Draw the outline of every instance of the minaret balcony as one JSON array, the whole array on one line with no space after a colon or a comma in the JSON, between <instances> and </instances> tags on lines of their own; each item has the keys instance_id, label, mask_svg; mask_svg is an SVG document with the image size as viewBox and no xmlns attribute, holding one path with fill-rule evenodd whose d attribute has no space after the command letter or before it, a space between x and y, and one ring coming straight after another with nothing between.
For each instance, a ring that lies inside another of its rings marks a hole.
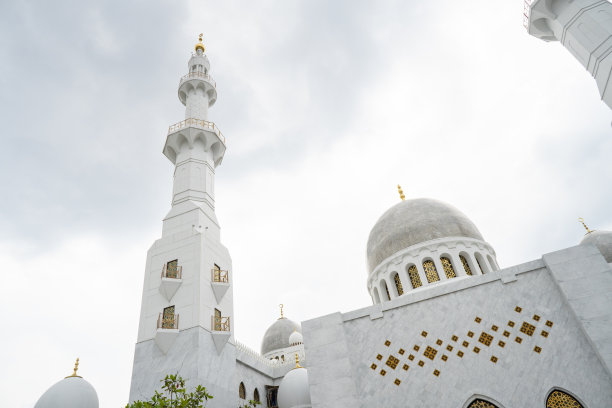
<instances>
[{"instance_id":1,"label":"minaret balcony","mask_svg":"<svg viewBox=\"0 0 612 408\"><path fill-rule=\"evenodd\" d=\"M179 320L179 314L165 314L159 313L157 321L157 329L178 330Z\"/></svg>"},{"instance_id":2,"label":"minaret balcony","mask_svg":"<svg viewBox=\"0 0 612 408\"><path fill-rule=\"evenodd\" d=\"M209 100L208 105L213 106L216 101L217 96L216 83L209 74L199 71L193 71L182 77L179 82L178 92L178 96L181 102L185 106L187 97L190 91L193 91L199 88L207 95Z\"/></svg>"},{"instance_id":3,"label":"minaret balcony","mask_svg":"<svg viewBox=\"0 0 612 408\"><path fill-rule=\"evenodd\" d=\"M162 352L166 354L180 333L178 329L179 321L179 314L169 313L166 312L160 313L157 322L157 329L155 335L155 342Z\"/></svg>"},{"instance_id":4,"label":"minaret balcony","mask_svg":"<svg viewBox=\"0 0 612 408\"><path fill-rule=\"evenodd\" d=\"M166 265L163 266L161 274L161 280L159 288L160 293L169 301L173 298L182 283L182 266L174 265L170 264L170 266Z\"/></svg>"},{"instance_id":5,"label":"minaret balcony","mask_svg":"<svg viewBox=\"0 0 612 408\"><path fill-rule=\"evenodd\" d=\"M229 281L229 272L226 270L222 270L214 267L211 271L211 286L216 299L219 304L228 290L230 286Z\"/></svg>"},{"instance_id":6,"label":"minaret balcony","mask_svg":"<svg viewBox=\"0 0 612 408\"><path fill-rule=\"evenodd\" d=\"M174 164L176 164L176 157L183 148L193 149L193 148L199 140L205 151L212 151L215 166L220 164L226 149L226 140L219 128L212 122L200 119L192 118L188 118L169 127L166 141L163 152L166 157Z\"/></svg>"},{"instance_id":7,"label":"minaret balcony","mask_svg":"<svg viewBox=\"0 0 612 408\"><path fill-rule=\"evenodd\" d=\"M230 316L225 317L219 316L213 316L215 315L211 316L211 329L212 331L223 332L230 332Z\"/></svg>"}]
</instances>

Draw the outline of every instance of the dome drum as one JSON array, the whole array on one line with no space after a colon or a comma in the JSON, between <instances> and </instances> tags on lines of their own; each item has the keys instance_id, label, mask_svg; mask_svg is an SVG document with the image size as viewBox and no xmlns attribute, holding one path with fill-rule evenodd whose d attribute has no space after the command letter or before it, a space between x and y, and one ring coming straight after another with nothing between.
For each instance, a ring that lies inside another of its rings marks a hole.
<instances>
[{"instance_id":1,"label":"dome drum","mask_svg":"<svg viewBox=\"0 0 612 408\"><path fill-rule=\"evenodd\" d=\"M368 290L375 304L390 300L416 289L430 286L456 278L485 274L499 269L493 248L485 242L473 239L463 238L443 238L416 245L399 252L383 261L370 275L368 279Z\"/></svg>"}]
</instances>

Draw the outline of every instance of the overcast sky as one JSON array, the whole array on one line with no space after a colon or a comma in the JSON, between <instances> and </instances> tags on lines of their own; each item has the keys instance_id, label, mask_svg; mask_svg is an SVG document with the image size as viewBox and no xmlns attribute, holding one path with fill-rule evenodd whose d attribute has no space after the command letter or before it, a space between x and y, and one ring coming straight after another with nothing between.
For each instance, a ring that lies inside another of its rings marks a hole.
<instances>
[{"instance_id":1,"label":"overcast sky","mask_svg":"<svg viewBox=\"0 0 612 408\"><path fill-rule=\"evenodd\" d=\"M0 110L3 158L0 167L0 257L3 268L0 302L4 321L0 337L0 394L5 407L31 407L49 386L71 373L75 357L81 357L80 372L97 390L102 408L125 406L128 396L147 248L161 235L161 220L170 208L173 166L161 153L168 126L185 118L176 90L199 32L203 32L219 99L208 115L227 136L227 153L216 174L216 203L223 241L233 259L236 338L258 350L264 331L278 316L278 303L285 303L285 315L298 322L337 311L345 312L372 304L366 290L365 246L370 229L385 210L399 201L396 185L401 183L407 198L431 197L453 204L471 218L495 250L501 268L540 258L542 254L578 244L585 232L576 219L582 215L592 229L612 229L612 111L601 101L593 77L560 45L531 38L522 27L522 0L420 1L99 1L0 1Z\"/></svg>"}]
</instances>

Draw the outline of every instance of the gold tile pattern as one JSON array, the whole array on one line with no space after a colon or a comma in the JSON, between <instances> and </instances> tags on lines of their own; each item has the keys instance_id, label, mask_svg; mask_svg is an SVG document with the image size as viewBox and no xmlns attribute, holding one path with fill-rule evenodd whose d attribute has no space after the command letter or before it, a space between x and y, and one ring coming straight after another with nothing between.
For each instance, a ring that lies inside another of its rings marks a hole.
<instances>
[{"instance_id":1,"label":"gold tile pattern","mask_svg":"<svg viewBox=\"0 0 612 408\"><path fill-rule=\"evenodd\" d=\"M424 363L421 359L418 363L419 366L422 367L424 366Z\"/></svg>"},{"instance_id":2,"label":"gold tile pattern","mask_svg":"<svg viewBox=\"0 0 612 408\"><path fill-rule=\"evenodd\" d=\"M498 408L497 406L487 401L480 399L476 399L469 404L467 408Z\"/></svg>"},{"instance_id":3,"label":"gold tile pattern","mask_svg":"<svg viewBox=\"0 0 612 408\"><path fill-rule=\"evenodd\" d=\"M535 326L532 325L524 321L520 329L521 332L528 335L528 336L532 336L534 334L535 330Z\"/></svg>"},{"instance_id":4,"label":"gold tile pattern","mask_svg":"<svg viewBox=\"0 0 612 408\"><path fill-rule=\"evenodd\" d=\"M439 376L440 375L440 371L436 369L436 371L435 369L433 373L435 376Z\"/></svg>"},{"instance_id":5,"label":"gold tile pattern","mask_svg":"<svg viewBox=\"0 0 612 408\"><path fill-rule=\"evenodd\" d=\"M401 382L397 377L394 382L395 385L399 386L401 383Z\"/></svg>"},{"instance_id":6,"label":"gold tile pattern","mask_svg":"<svg viewBox=\"0 0 612 408\"><path fill-rule=\"evenodd\" d=\"M393 369L395 369L397 366L399 362L399 359L398 359L392 355L390 355L385 364Z\"/></svg>"},{"instance_id":7,"label":"gold tile pattern","mask_svg":"<svg viewBox=\"0 0 612 408\"><path fill-rule=\"evenodd\" d=\"M493 336L483 331L480 336L478 341L481 343L487 345L485 346L490 346L493 340Z\"/></svg>"},{"instance_id":8,"label":"gold tile pattern","mask_svg":"<svg viewBox=\"0 0 612 408\"><path fill-rule=\"evenodd\" d=\"M436 342L437 345L440 346L444 343L443 342L441 339L438 339Z\"/></svg>"},{"instance_id":9,"label":"gold tile pattern","mask_svg":"<svg viewBox=\"0 0 612 408\"><path fill-rule=\"evenodd\" d=\"M515 310L517 313L521 313L522 312L522 308L518 306L517 307L516 305Z\"/></svg>"},{"instance_id":10,"label":"gold tile pattern","mask_svg":"<svg viewBox=\"0 0 612 408\"><path fill-rule=\"evenodd\" d=\"M435 357L437 353L437 350L429 346L427 346L424 352L424 356L430 359L430 360L434 360Z\"/></svg>"},{"instance_id":11,"label":"gold tile pattern","mask_svg":"<svg viewBox=\"0 0 612 408\"><path fill-rule=\"evenodd\" d=\"M540 320L540 316L536 314L537 315L535 315L531 318L536 321L539 321Z\"/></svg>"},{"instance_id":12,"label":"gold tile pattern","mask_svg":"<svg viewBox=\"0 0 612 408\"><path fill-rule=\"evenodd\" d=\"M381 376L385 376L386 374L386 372L383 368L380 372L380 373Z\"/></svg>"},{"instance_id":13,"label":"gold tile pattern","mask_svg":"<svg viewBox=\"0 0 612 408\"><path fill-rule=\"evenodd\" d=\"M384 345L388 347L389 345L390 347L391 342L388 340L386 340L384 344Z\"/></svg>"}]
</instances>

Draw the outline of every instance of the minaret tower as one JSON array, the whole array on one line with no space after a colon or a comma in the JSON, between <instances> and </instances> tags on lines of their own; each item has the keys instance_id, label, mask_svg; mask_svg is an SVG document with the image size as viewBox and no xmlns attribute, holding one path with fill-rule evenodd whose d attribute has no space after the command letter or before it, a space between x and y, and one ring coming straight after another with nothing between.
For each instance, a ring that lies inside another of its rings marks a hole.
<instances>
[{"instance_id":1,"label":"minaret tower","mask_svg":"<svg viewBox=\"0 0 612 408\"><path fill-rule=\"evenodd\" d=\"M203 384L214 397L209 407L236 406L237 402L233 388L235 357L233 341L233 304L231 259L227 250L220 242L220 228L215 215L214 186L215 169L221 163L226 149L225 138L213 122L208 121L208 109L215 103L217 95L216 84L210 75L210 65L201 36L188 63L188 73L179 80L178 97L186 108L184 120L169 127L163 153L175 166L171 209L163 221L162 237L156 241L148 251L144 281L138 337L135 352L130 395L130 401L150 399L166 374L178 374L187 380L188 385Z\"/></svg>"},{"instance_id":2,"label":"minaret tower","mask_svg":"<svg viewBox=\"0 0 612 408\"><path fill-rule=\"evenodd\" d=\"M525 25L529 34L545 41L559 41L594 77L602 99L611 109L612 107L612 4L607 0L525 0Z\"/></svg>"}]
</instances>

